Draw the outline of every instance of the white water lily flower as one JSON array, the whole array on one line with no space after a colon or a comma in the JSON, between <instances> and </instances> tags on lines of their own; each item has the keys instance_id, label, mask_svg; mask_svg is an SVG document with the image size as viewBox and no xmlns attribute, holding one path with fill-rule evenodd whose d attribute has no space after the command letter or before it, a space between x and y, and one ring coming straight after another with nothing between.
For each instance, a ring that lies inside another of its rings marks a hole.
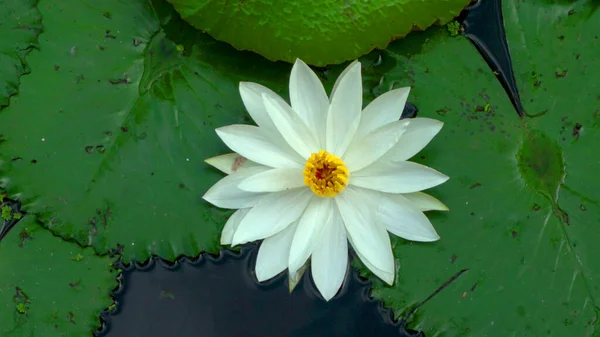
<instances>
[{"instance_id":1,"label":"white water lily flower","mask_svg":"<svg viewBox=\"0 0 600 337\"><path fill-rule=\"evenodd\" d=\"M234 153L208 159L207 163L229 174L208 190L203 198L217 207L237 210L227 222L222 232L221 243L235 245L264 239L259 249L255 270L259 281L265 281L288 269L291 278L310 258L312 276L317 288L327 301L339 291L344 280L348 262L348 241L352 245L358 256L373 273L389 284L394 282L395 264L388 232L408 240L428 242L438 240L439 236L423 212L429 210L448 210L439 200L419 191L439 185L449 179L444 174L408 160L429 143L442 127L442 122L426 118L400 119L410 88L392 90L378 97L362 110L362 84L360 63L356 61L348 66L334 84L330 100L316 74L302 60L296 60L292 70L289 86L291 106L271 90L258 84L242 82L240 86L241 97L249 113L258 126L232 125L216 129L217 134Z\"/></svg>"}]
</instances>

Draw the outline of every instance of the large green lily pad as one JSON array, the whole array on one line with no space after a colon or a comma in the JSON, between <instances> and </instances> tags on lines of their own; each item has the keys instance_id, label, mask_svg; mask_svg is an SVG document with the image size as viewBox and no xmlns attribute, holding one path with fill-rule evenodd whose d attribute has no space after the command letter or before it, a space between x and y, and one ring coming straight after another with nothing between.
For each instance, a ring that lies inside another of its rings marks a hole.
<instances>
[{"instance_id":1,"label":"large green lily pad","mask_svg":"<svg viewBox=\"0 0 600 337\"><path fill-rule=\"evenodd\" d=\"M28 72L28 68L26 62L25 57L33 47L38 47L37 38L42 29L41 22L41 16L35 5L37 0L0 0L0 110L3 106L8 105L9 97L18 92L19 80L22 75Z\"/></svg>"},{"instance_id":2,"label":"large green lily pad","mask_svg":"<svg viewBox=\"0 0 600 337\"><path fill-rule=\"evenodd\" d=\"M394 249L400 265L397 282L392 288L376 281L374 294L393 308L399 316L405 316L420 302L462 269L469 269L417 311L410 324L433 336L595 336L599 334L600 292L600 245L600 193L597 176L600 169L597 146L600 142L600 57L600 12L594 12L590 1L572 1L568 3L505 0L503 11L518 85L527 117L519 119L504 92L473 47L464 38L451 38L441 32L432 32L395 44L382 53L382 66L367 75L377 91L387 91L391 85L415 85L411 95L423 115L445 121L444 129L416 159L449 175L452 179L432 192L449 206L451 212L429 215L443 239L435 244L410 243L398 239Z\"/></svg>"},{"instance_id":3,"label":"large green lily pad","mask_svg":"<svg viewBox=\"0 0 600 337\"><path fill-rule=\"evenodd\" d=\"M144 1L69 1L40 1L38 6L44 18L45 33L40 36L40 50L30 54L31 74L22 78L21 92L0 115L1 132L5 140L0 146L2 184L11 196L22 201L24 210L37 215L44 225L60 236L93 247L100 253L124 244L124 260L144 260L152 253L171 260L180 255L194 256L203 251L216 251L221 229L229 212L211 207L200 198L209 187L221 177L220 173L208 167L202 160L227 151L214 132L215 127L243 122L248 118L238 92L238 81L259 79L269 86L269 74L277 71L284 76L273 77L277 87L285 87L287 72L252 54L240 53L172 18L170 6L154 6ZM182 38L181 43L174 42L171 37Z\"/></svg>"},{"instance_id":4,"label":"large green lily pad","mask_svg":"<svg viewBox=\"0 0 600 337\"><path fill-rule=\"evenodd\" d=\"M116 273L111 266L112 262L109 257L97 257L91 248L81 248L77 244L65 242L37 224L33 216L26 216L0 243L0 336L90 336L92 331L100 327L99 313L112 304L109 292L117 286Z\"/></svg>"},{"instance_id":5,"label":"large green lily pad","mask_svg":"<svg viewBox=\"0 0 600 337\"><path fill-rule=\"evenodd\" d=\"M385 48L391 40L404 36L414 29L424 29L435 23L444 24L453 19L471 1L467 0L417 0L325 1L311 0L279 1L257 0L250 1L240 0L233 1L227 0L206 1L202 0L169 0L181 14L183 18L197 28L207 32L216 38L231 44L238 49L255 51L271 60L281 60L292 62L299 57L309 64L320 65L333 64L356 58L367 53L375 48Z\"/></svg>"}]
</instances>

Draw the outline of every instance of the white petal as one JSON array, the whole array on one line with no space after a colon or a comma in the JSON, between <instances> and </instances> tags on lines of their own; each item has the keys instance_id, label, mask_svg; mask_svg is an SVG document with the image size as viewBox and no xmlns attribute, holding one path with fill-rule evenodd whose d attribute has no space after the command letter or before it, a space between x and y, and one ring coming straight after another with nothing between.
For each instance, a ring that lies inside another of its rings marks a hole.
<instances>
[{"instance_id":1,"label":"white petal","mask_svg":"<svg viewBox=\"0 0 600 337\"><path fill-rule=\"evenodd\" d=\"M323 232L325 226L331 216L332 210L332 200L328 198L313 197L300 220L291 245L288 267L290 274L294 274L307 260L318 242Z\"/></svg>"},{"instance_id":2,"label":"white petal","mask_svg":"<svg viewBox=\"0 0 600 337\"><path fill-rule=\"evenodd\" d=\"M222 231L220 241L221 245L231 245L233 236L239 225L241 221L245 216L249 212L250 208L244 208L236 211L230 216L225 225Z\"/></svg>"},{"instance_id":3,"label":"white petal","mask_svg":"<svg viewBox=\"0 0 600 337\"><path fill-rule=\"evenodd\" d=\"M327 117L325 150L342 158L346 150L351 141L354 136L360 122L362 107L362 89L361 70L359 61L350 65L347 70L341 75L338 83L332 95Z\"/></svg>"},{"instance_id":4,"label":"white petal","mask_svg":"<svg viewBox=\"0 0 600 337\"><path fill-rule=\"evenodd\" d=\"M379 96L368 105L362 112L360 124L356 133L355 138L361 138L373 131L385 125L399 120L404 108L410 91L410 87L406 87L402 88L396 89L387 92Z\"/></svg>"},{"instance_id":5,"label":"white petal","mask_svg":"<svg viewBox=\"0 0 600 337\"><path fill-rule=\"evenodd\" d=\"M369 262L377 268L393 274L394 268L394 261L389 236L385 228L378 220L375 214L378 202L377 198L369 198L363 192L349 186L341 193L336 196L335 200L349 236L352 240L355 250L360 252Z\"/></svg>"},{"instance_id":6,"label":"white petal","mask_svg":"<svg viewBox=\"0 0 600 337\"><path fill-rule=\"evenodd\" d=\"M357 60L355 60L349 64L340 74L336 80L333 87L329 97L331 101L331 99L336 91L339 85L342 78L344 78L347 73L360 61Z\"/></svg>"},{"instance_id":7,"label":"white petal","mask_svg":"<svg viewBox=\"0 0 600 337\"><path fill-rule=\"evenodd\" d=\"M420 210L418 206L413 203L401 194L393 194L381 193L382 197L378 206L378 214L382 222L390 233L408 240L424 242L430 242L439 240L439 236L428 219Z\"/></svg>"},{"instance_id":8,"label":"white petal","mask_svg":"<svg viewBox=\"0 0 600 337\"><path fill-rule=\"evenodd\" d=\"M279 168L275 169L271 169L254 175L242 181L238 187L243 190L251 192L273 192L282 191L305 186L304 181L304 177L301 169L295 168Z\"/></svg>"},{"instance_id":9,"label":"white petal","mask_svg":"<svg viewBox=\"0 0 600 337\"><path fill-rule=\"evenodd\" d=\"M229 153L227 154L221 155L209 158L205 160L206 163L216 168L222 172L227 174L231 174L239 169L251 167L262 166L243 157L236 153Z\"/></svg>"},{"instance_id":10,"label":"white petal","mask_svg":"<svg viewBox=\"0 0 600 337\"><path fill-rule=\"evenodd\" d=\"M345 278L348 264L348 254L347 239L344 224L338 211L335 209L321 236L319 241L313 251L311 259L311 266L312 276L316 286L323 297L328 301L336 295L340 288Z\"/></svg>"},{"instance_id":11,"label":"white petal","mask_svg":"<svg viewBox=\"0 0 600 337\"><path fill-rule=\"evenodd\" d=\"M443 122L437 120L426 118L413 118L406 131L398 143L385 156L386 159L393 161L403 161L411 158L425 147L441 129L443 125Z\"/></svg>"},{"instance_id":12,"label":"white petal","mask_svg":"<svg viewBox=\"0 0 600 337\"><path fill-rule=\"evenodd\" d=\"M309 265L309 263L306 263L297 271L293 274L289 274L288 277L288 287L289 293L292 293L295 288L298 284L302 278L305 272Z\"/></svg>"},{"instance_id":13,"label":"white petal","mask_svg":"<svg viewBox=\"0 0 600 337\"><path fill-rule=\"evenodd\" d=\"M276 132L276 129L263 104L262 94L265 93L283 100L274 92L270 89L257 83L249 82L240 82L239 87L240 94L244 104L248 112L257 125L262 128L272 132Z\"/></svg>"},{"instance_id":14,"label":"white petal","mask_svg":"<svg viewBox=\"0 0 600 337\"><path fill-rule=\"evenodd\" d=\"M447 211L450 209L446 205L436 198L428 194L421 192L416 192L412 193L403 194L405 197L417 205L420 209L422 211L436 210L441 211Z\"/></svg>"},{"instance_id":15,"label":"white petal","mask_svg":"<svg viewBox=\"0 0 600 337\"><path fill-rule=\"evenodd\" d=\"M447 176L435 170L423 165L407 161L391 162L381 160L368 167L357 172L353 172L349 184L357 186L389 193L409 193L421 191L441 184L448 180Z\"/></svg>"},{"instance_id":16,"label":"white petal","mask_svg":"<svg viewBox=\"0 0 600 337\"><path fill-rule=\"evenodd\" d=\"M203 199L220 208L235 209L251 207L257 204L264 193L257 193L244 191L238 188L239 183L254 174L267 170L268 168L263 166L259 166L242 170L229 175L220 180L214 185L204 194Z\"/></svg>"},{"instance_id":17,"label":"white petal","mask_svg":"<svg viewBox=\"0 0 600 337\"><path fill-rule=\"evenodd\" d=\"M289 85L291 106L294 110L314 133L317 140L321 148L324 144L325 130L327 112L329 105L329 100L322 84L317 75L301 60L297 59L292 69Z\"/></svg>"},{"instance_id":18,"label":"white petal","mask_svg":"<svg viewBox=\"0 0 600 337\"><path fill-rule=\"evenodd\" d=\"M392 285L395 277L394 270L390 271L380 269L371 264L368 259L357 250L355 248L355 252L363 264L372 272L378 277L390 285ZM350 237L349 240L352 246L355 247L354 243L352 241Z\"/></svg>"},{"instance_id":19,"label":"white petal","mask_svg":"<svg viewBox=\"0 0 600 337\"><path fill-rule=\"evenodd\" d=\"M411 120L399 120L388 124L372 132L360 139L355 137L348 149L343 160L351 172L360 170L370 165L378 160L398 142L407 128Z\"/></svg>"},{"instance_id":20,"label":"white petal","mask_svg":"<svg viewBox=\"0 0 600 337\"><path fill-rule=\"evenodd\" d=\"M283 167L291 168L295 167L302 168L306 160L300 157L286 144L273 142L266 134L257 127L248 125L230 125L216 129L218 135L229 148L244 157L263 165L280 168Z\"/></svg>"},{"instance_id":21,"label":"white petal","mask_svg":"<svg viewBox=\"0 0 600 337\"><path fill-rule=\"evenodd\" d=\"M286 191L269 193L261 198L258 202L248 213L243 219L233 237L232 245L237 245L265 238L275 234L279 232L298 219L305 209L309 201L314 195L310 189L306 188L302 188Z\"/></svg>"},{"instance_id":22,"label":"white petal","mask_svg":"<svg viewBox=\"0 0 600 337\"><path fill-rule=\"evenodd\" d=\"M259 283L272 278L277 275L287 268L291 243L298 223L293 223L278 233L265 239L261 244L258 252L255 271Z\"/></svg>"},{"instance_id":23,"label":"white petal","mask_svg":"<svg viewBox=\"0 0 600 337\"><path fill-rule=\"evenodd\" d=\"M263 95L264 104L266 109L278 130L285 140L302 158L306 159L310 157L311 153L316 152L320 149L313 132L306 126L302 120L287 103L275 99L267 95Z\"/></svg>"}]
</instances>

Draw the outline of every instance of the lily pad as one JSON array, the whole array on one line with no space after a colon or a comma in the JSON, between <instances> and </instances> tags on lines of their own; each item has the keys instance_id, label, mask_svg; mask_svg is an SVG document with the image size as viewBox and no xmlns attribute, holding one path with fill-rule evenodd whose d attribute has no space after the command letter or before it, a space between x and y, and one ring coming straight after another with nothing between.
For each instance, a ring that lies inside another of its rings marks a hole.
<instances>
[{"instance_id":1,"label":"lily pad","mask_svg":"<svg viewBox=\"0 0 600 337\"><path fill-rule=\"evenodd\" d=\"M100 326L99 314L113 302L108 293L119 284L115 281L116 272L111 268L112 262L108 256L100 257L96 256L91 248L82 248L73 243L67 243L39 225L32 216L26 216L0 243L0 336L85 336Z\"/></svg>"},{"instance_id":2,"label":"lily pad","mask_svg":"<svg viewBox=\"0 0 600 337\"><path fill-rule=\"evenodd\" d=\"M238 90L238 81L258 79L270 86L285 87L288 70L271 64L257 55L242 53L186 26L166 4L155 7L145 0L96 2L68 0L59 2L41 0L38 6L44 17L45 32L41 37L40 50L30 54L31 74L23 79L20 93L0 115L0 123L4 140L0 145L2 163L0 169L1 183L11 197L20 201L24 210L37 215L44 225L61 237L92 246L101 254L122 244L124 260L144 260L153 253L172 260L180 255L194 256L203 251L216 251L221 229L230 212L212 208L200 198L221 175L202 160L226 151L213 129L223 125L246 122L247 117ZM182 39L174 43L173 37Z\"/></svg>"},{"instance_id":3,"label":"lily pad","mask_svg":"<svg viewBox=\"0 0 600 337\"><path fill-rule=\"evenodd\" d=\"M397 284L390 288L375 280L374 295L384 300L401 316L407 315L414 307L462 269L469 269L416 311L411 324L428 335L509 336L513 335L596 336L599 331L600 266L596 261L600 251L597 240L600 235L600 195L595 178L600 169L597 147L600 142L600 87L596 84L600 74L600 12L594 11L591 1L549 2L529 2L505 0L503 6L509 46L526 117L518 118L510 101L475 49L462 37L453 38L442 32L431 31L395 44L381 53L381 65L366 76L377 92L387 91L392 86L415 85L411 93L422 115L445 121L443 130L416 159L446 173L452 179L431 192L450 207L449 213L429 215L442 239L434 244L410 243L398 239L394 250L400 264Z\"/></svg>"},{"instance_id":4,"label":"lily pad","mask_svg":"<svg viewBox=\"0 0 600 337\"><path fill-rule=\"evenodd\" d=\"M470 0L410 0L406 1L384 0L358 1L317 1L313 0L279 1L256 0L252 1L239 0L235 1L223 0L212 1L194 0L169 0L181 14L183 18L197 28L207 32L216 38L229 43L238 49L255 51L271 60L283 60L291 63L297 58L302 58L307 63L320 66L337 63L356 58L376 48L385 48L391 40L404 36L414 29L424 29L436 23L445 24L457 16L464 7L469 4Z\"/></svg>"},{"instance_id":5,"label":"lily pad","mask_svg":"<svg viewBox=\"0 0 600 337\"><path fill-rule=\"evenodd\" d=\"M19 84L20 77L29 71L25 58L30 51L38 46L37 38L42 29L41 20L41 16L36 6L37 0L0 0L0 105L0 109L9 104L9 97L17 93Z\"/></svg>"}]
</instances>

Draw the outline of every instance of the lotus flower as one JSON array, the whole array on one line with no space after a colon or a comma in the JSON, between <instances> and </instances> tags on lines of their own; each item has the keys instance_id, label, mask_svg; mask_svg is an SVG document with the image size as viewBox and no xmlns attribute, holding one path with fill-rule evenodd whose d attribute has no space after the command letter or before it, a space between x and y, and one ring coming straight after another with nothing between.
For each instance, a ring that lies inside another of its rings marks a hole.
<instances>
[{"instance_id":1,"label":"lotus flower","mask_svg":"<svg viewBox=\"0 0 600 337\"><path fill-rule=\"evenodd\" d=\"M203 199L218 207L237 210L228 220L222 232L221 243L235 245L261 240L255 268L257 279L262 282L276 276L287 268L291 277L296 277L299 270L310 259L312 277L317 288L326 301L335 296L344 281L348 263L348 241L361 260L374 274L389 284L393 284L395 277L395 263L388 232L408 240L427 242L439 240L438 235L423 211L432 210L447 210L446 206L435 198L420 191L442 184L448 177L433 169L408 160L429 143L442 127L442 122L427 118L399 119L411 88L398 88L379 96L363 110L362 103L361 65L356 60L346 68L335 83L329 99L317 75L302 60L297 60L292 69L289 86L291 104L261 84L240 82L241 97L250 115L258 126L234 125L217 128L216 133L234 153L210 158L206 162L228 174L206 192Z\"/></svg>"}]
</instances>

